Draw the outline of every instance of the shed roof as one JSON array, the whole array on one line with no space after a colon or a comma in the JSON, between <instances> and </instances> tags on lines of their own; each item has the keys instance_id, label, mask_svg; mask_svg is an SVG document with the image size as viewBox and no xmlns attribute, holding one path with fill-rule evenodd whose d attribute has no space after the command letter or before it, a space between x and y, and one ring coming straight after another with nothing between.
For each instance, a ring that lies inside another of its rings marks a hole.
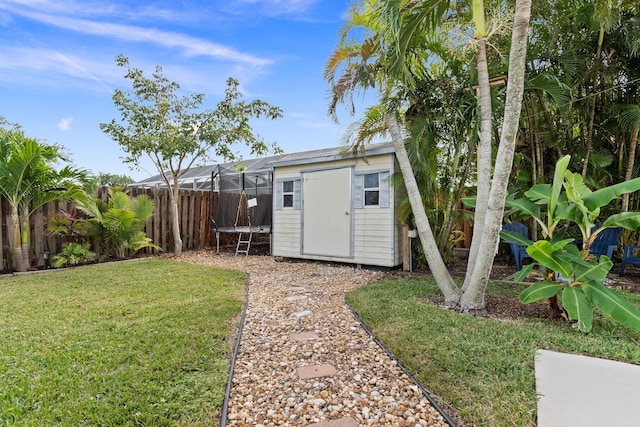
<instances>
[{"instance_id":1,"label":"shed roof","mask_svg":"<svg viewBox=\"0 0 640 427\"><path fill-rule=\"evenodd\" d=\"M235 169L239 172L254 172L278 167L327 162L358 157L363 157L363 153L359 151L354 153L343 147L335 147L302 152L244 160L237 162L191 167L179 180L181 188L210 189L212 173L217 167L229 171ZM394 153L393 143L380 143L365 146L364 157L368 156ZM148 187L165 186L160 174L135 182L134 186Z\"/></svg>"},{"instance_id":2,"label":"shed roof","mask_svg":"<svg viewBox=\"0 0 640 427\"><path fill-rule=\"evenodd\" d=\"M270 162L270 166L274 167L278 167L327 162L358 157L363 157L375 155L394 153L393 143L380 143L365 146L364 154L359 151L354 152L342 147L338 147L295 153L284 155Z\"/></svg>"}]
</instances>

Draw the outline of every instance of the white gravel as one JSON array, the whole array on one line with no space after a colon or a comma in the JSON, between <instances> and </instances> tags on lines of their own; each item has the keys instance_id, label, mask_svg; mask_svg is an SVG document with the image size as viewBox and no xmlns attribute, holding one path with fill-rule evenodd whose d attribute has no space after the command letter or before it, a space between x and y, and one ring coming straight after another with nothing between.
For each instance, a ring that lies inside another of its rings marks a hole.
<instances>
[{"instance_id":1,"label":"white gravel","mask_svg":"<svg viewBox=\"0 0 640 427\"><path fill-rule=\"evenodd\" d=\"M227 426L302 426L334 420L330 425L389 426L447 426L442 417L429 403L415 384L362 328L345 303L345 293L383 276L381 272L360 269L350 266L311 262L279 262L268 256L237 257L206 251L184 253L182 261L240 270L249 273L249 300L229 401ZM306 379L300 377L298 368L328 370L327 364L335 370L335 375Z\"/></svg>"}]
</instances>

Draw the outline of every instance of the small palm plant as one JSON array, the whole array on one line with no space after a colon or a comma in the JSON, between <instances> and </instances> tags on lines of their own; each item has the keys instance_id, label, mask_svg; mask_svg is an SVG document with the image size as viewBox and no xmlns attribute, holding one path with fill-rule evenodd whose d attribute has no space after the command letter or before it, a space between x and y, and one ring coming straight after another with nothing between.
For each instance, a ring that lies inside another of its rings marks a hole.
<instances>
[{"instance_id":1,"label":"small palm plant","mask_svg":"<svg viewBox=\"0 0 640 427\"><path fill-rule=\"evenodd\" d=\"M124 258L144 248L150 248L161 250L161 248L153 243L142 230L147 220L153 213L153 202L146 194L131 198L125 190L118 188L109 188L108 193L108 199L106 203L99 199L93 198L76 201L78 208L90 216L89 221L93 226L89 233L95 238L106 243L114 253L117 258Z\"/></svg>"},{"instance_id":2,"label":"small palm plant","mask_svg":"<svg viewBox=\"0 0 640 427\"><path fill-rule=\"evenodd\" d=\"M553 184L537 184L525 193L523 198L507 200L507 205L514 214L533 218L541 228L543 239L534 242L517 233L502 231L501 235L505 241L526 245L528 253L535 262L527 266L513 276L517 280L523 280L538 264L546 273L544 279L524 290L519 297L522 302L529 303L547 298L551 308L564 311L569 320L574 321L574 327L586 332L591 331L593 320L593 308L597 309L618 322L640 331L640 310L619 294L606 287L603 282L613 265L609 257L602 255L597 261L590 253L589 248L599 233L606 228L617 227L632 230L640 228L640 212L626 212L610 216L598 228L594 228L600 209L621 196L640 189L640 177L592 192L584 182L580 174L568 170L570 156L566 156L557 161ZM584 242L581 250L573 244L574 239L565 237L567 223L575 224L579 228Z\"/></svg>"},{"instance_id":3,"label":"small palm plant","mask_svg":"<svg viewBox=\"0 0 640 427\"><path fill-rule=\"evenodd\" d=\"M92 262L96 259L96 254L89 250L89 244L83 243L70 242L65 245L61 252L54 257L52 266L56 268L75 266L85 264Z\"/></svg>"}]
</instances>

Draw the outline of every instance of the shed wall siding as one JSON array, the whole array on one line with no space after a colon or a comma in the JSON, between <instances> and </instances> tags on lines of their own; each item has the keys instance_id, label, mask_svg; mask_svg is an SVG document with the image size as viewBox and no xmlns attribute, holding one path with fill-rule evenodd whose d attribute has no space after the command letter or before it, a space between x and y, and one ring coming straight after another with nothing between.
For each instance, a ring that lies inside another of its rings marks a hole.
<instances>
[{"instance_id":1,"label":"shed wall siding","mask_svg":"<svg viewBox=\"0 0 640 427\"><path fill-rule=\"evenodd\" d=\"M301 210L284 209L273 214L273 233L272 250L274 256L295 257L300 257L301 227Z\"/></svg>"},{"instance_id":2,"label":"shed wall siding","mask_svg":"<svg viewBox=\"0 0 640 427\"><path fill-rule=\"evenodd\" d=\"M392 267L402 262L402 247L401 226L396 218L396 211L394 202L398 200L397 192L393 185L389 182L389 198L391 202L389 208L369 207L354 210L353 241L354 258L345 258L325 256L301 255L301 248L301 215L302 211L289 209L273 210L273 244L272 251L274 256L279 256L354 263L360 264ZM367 157L366 162L362 160L356 161L352 159L320 163L311 163L293 166L276 167L274 173L274 179L299 178L302 172L355 166L355 173L364 172L376 172L389 171L392 175L395 171L394 162L394 156L390 154ZM304 189L302 197L304 207Z\"/></svg>"}]
</instances>

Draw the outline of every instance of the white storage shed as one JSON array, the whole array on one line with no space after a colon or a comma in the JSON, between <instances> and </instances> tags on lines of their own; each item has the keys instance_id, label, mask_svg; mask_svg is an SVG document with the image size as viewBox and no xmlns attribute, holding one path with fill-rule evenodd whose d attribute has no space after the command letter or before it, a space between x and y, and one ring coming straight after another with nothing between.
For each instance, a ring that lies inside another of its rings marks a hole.
<instances>
[{"instance_id":1,"label":"white storage shed","mask_svg":"<svg viewBox=\"0 0 640 427\"><path fill-rule=\"evenodd\" d=\"M343 153L337 148L285 155L281 158L272 162L274 190L273 195L272 252L274 256L320 260L390 267L402 264L402 226L397 217L396 207L401 193L391 182L390 178L396 171L397 165L392 144L375 144L367 147L365 153Z\"/></svg>"}]
</instances>

